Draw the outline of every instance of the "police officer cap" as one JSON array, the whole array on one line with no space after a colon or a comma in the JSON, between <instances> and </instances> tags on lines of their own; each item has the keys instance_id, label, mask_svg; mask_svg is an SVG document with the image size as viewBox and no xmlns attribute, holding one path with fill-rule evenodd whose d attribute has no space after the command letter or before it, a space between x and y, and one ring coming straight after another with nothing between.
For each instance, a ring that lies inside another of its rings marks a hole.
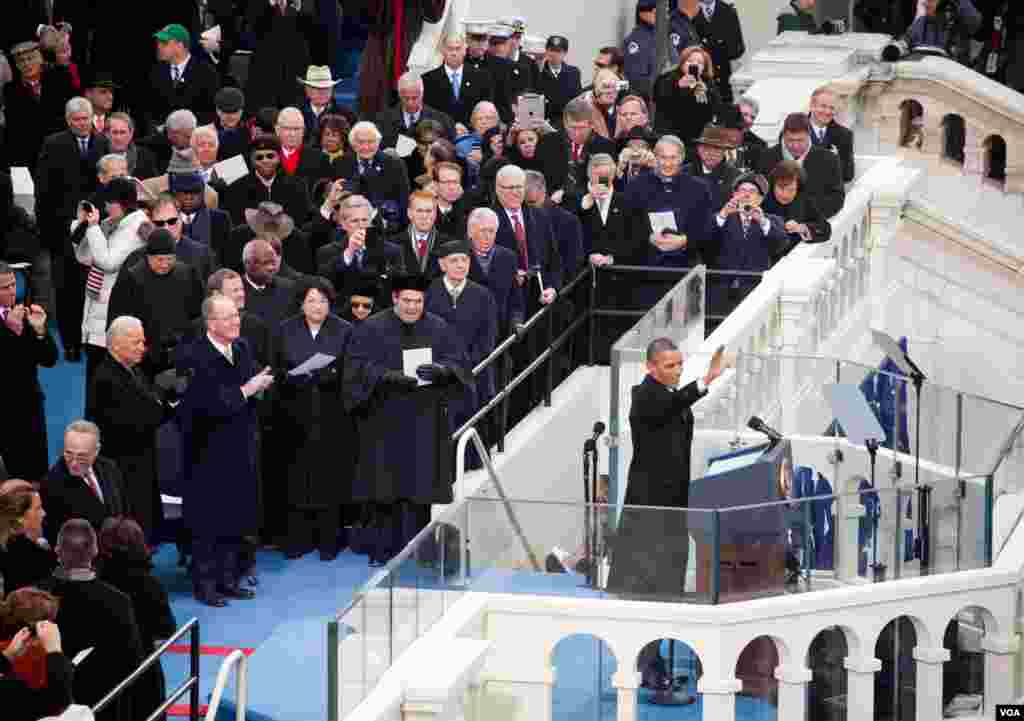
<instances>
[{"instance_id":1,"label":"police officer cap","mask_svg":"<svg viewBox=\"0 0 1024 721\"><path fill-rule=\"evenodd\" d=\"M567 52L569 45L567 38L560 35L552 35L547 40L546 49Z\"/></svg>"},{"instance_id":2,"label":"police officer cap","mask_svg":"<svg viewBox=\"0 0 1024 721\"><path fill-rule=\"evenodd\" d=\"M492 43L498 43L506 41L510 39L513 33L513 29L509 26L501 23L497 23L491 26L489 35Z\"/></svg>"},{"instance_id":3,"label":"police officer cap","mask_svg":"<svg viewBox=\"0 0 1024 721\"><path fill-rule=\"evenodd\" d=\"M656 0L638 0L637 5L637 11L645 11L652 10L656 9Z\"/></svg>"},{"instance_id":4,"label":"police officer cap","mask_svg":"<svg viewBox=\"0 0 1024 721\"><path fill-rule=\"evenodd\" d=\"M403 273L392 276L392 291L396 293L406 290L412 290L425 293L429 286L430 281L425 275L415 274L407 274Z\"/></svg>"}]
</instances>

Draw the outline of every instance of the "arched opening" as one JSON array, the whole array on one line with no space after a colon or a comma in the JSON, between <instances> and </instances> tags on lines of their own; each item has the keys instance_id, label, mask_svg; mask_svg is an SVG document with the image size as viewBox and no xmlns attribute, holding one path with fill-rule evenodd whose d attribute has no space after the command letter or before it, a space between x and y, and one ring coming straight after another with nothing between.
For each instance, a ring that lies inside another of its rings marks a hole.
<instances>
[{"instance_id":1,"label":"arched opening","mask_svg":"<svg viewBox=\"0 0 1024 721\"><path fill-rule=\"evenodd\" d=\"M551 664L555 672L555 684L552 690L552 721L599 721L616 718L617 713L617 693L612 684L612 677L617 669L617 661L609 646L601 639L589 634L574 634L560 640L552 650Z\"/></svg>"},{"instance_id":2,"label":"arched opening","mask_svg":"<svg viewBox=\"0 0 1024 721\"><path fill-rule=\"evenodd\" d=\"M983 711L984 675L984 653L982 649L982 640L986 631L986 624L982 610L975 608L967 608L960 611L946 626L942 644L950 653L950 660L945 662L943 672L943 700L944 716L981 715Z\"/></svg>"},{"instance_id":3,"label":"arched opening","mask_svg":"<svg viewBox=\"0 0 1024 721\"><path fill-rule=\"evenodd\" d=\"M695 721L702 716L701 694L697 691L698 680L702 674L702 667L696 652L683 641L665 638L652 641L644 646L637 657L636 668L641 674L641 686L638 692L637 721L658 721L667 718ZM674 707L670 713L666 706Z\"/></svg>"},{"instance_id":4,"label":"arched opening","mask_svg":"<svg viewBox=\"0 0 1024 721\"><path fill-rule=\"evenodd\" d=\"M917 100L907 99L900 104L900 146L916 148L922 150L924 142L924 108Z\"/></svg>"},{"instance_id":5,"label":"arched opening","mask_svg":"<svg viewBox=\"0 0 1024 721\"><path fill-rule=\"evenodd\" d=\"M742 651L736 664L735 677L742 683L742 687L736 699L736 721L776 721L778 710L778 681L775 677L775 670L780 663L780 649L775 640L768 636L760 636L751 641Z\"/></svg>"},{"instance_id":6,"label":"arched opening","mask_svg":"<svg viewBox=\"0 0 1024 721\"><path fill-rule=\"evenodd\" d=\"M993 135L986 139L983 144L984 152L984 178L1002 184L1006 182L1007 147L1005 140L1001 135Z\"/></svg>"},{"instance_id":7,"label":"arched opening","mask_svg":"<svg viewBox=\"0 0 1024 721\"><path fill-rule=\"evenodd\" d=\"M956 114L949 114L942 119L943 139L943 148L942 157L963 165L965 161L966 127L963 117Z\"/></svg>"},{"instance_id":8,"label":"arched opening","mask_svg":"<svg viewBox=\"0 0 1024 721\"><path fill-rule=\"evenodd\" d=\"M882 669L875 676L875 705L874 718L878 721L915 721L916 681L916 662L913 657L913 650L918 643L917 634L910 618L902 616L888 623L883 629L875 645L875 657L881 661Z\"/></svg>"},{"instance_id":9,"label":"arched opening","mask_svg":"<svg viewBox=\"0 0 1024 721\"><path fill-rule=\"evenodd\" d=\"M807 654L807 667L811 670L812 678L808 685L807 706L807 718L811 720L824 719L831 721L845 721L847 717L847 672L844 662L850 651L844 631L839 626L832 626L821 631L813 639Z\"/></svg>"}]
</instances>

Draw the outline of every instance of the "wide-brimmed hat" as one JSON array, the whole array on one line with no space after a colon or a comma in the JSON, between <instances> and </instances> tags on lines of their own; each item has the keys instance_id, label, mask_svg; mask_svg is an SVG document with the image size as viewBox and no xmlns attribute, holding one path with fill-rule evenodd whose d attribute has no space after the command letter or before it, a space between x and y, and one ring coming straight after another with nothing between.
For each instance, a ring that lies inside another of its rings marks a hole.
<instances>
[{"instance_id":1,"label":"wide-brimmed hat","mask_svg":"<svg viewBox=\"0 0 1024 721\"><path fill-rule=\"evenodd\" d=\"M705 126L701 135L695 142L699 145L706 145L727 150L736 149L731 133L728 129L718 126L709 124Z\"/></svg>"},{"instance_id":2,"label":"wide-brimmed hat","mask_svg":"<svg viewBox=\"0 0 1024 721\"><path fill-rule=\"evenodd\" d=\"M297 78L298 82L309 87L321 89L328 89L332 88L342 81L333 79L331 69L327 66L309 66L307 70L305 78Z\"/></svg>"},{"instance_id":3,"label":"wide-brimmed hat","mask_svg":"<svg viewBox=\"0 0 1024 721\"><path fill-rule=\"evenodd\" d=\"M294 221L285 211L281 204L265 201L260 203L256 209L247 208L244 212L246 223L257 235L270 234L282 239L290 235L294 228Z\"/></svg>"}]
</instances>

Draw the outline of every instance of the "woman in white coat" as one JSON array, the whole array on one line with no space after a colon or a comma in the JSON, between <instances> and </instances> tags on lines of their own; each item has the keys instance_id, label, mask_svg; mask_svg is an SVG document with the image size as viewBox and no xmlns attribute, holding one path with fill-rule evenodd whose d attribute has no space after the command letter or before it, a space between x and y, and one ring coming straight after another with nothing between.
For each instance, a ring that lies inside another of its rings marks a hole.
<instances>
[{"instance_id":1,"label":"woman in white coat","mask_svg":"<svg viewBox=\"0 0 1024 721\"><path fill-rule=\"evenodd\" d=\"M77 260L89 269L86 284L83 315L83 342L86 352L86 408L87 416L90 409L88 394L92 374L106 355L106 338L108 302L119 272L126 258L134 251L145 246L145 239L152 227L145 212L139 208L135 179L120 177L113 179L99 195L105 202L106 218L101 221L99 209L91 205L79 204L78 218L71 226L72 238Z\"/></svg>"}]
</instances>

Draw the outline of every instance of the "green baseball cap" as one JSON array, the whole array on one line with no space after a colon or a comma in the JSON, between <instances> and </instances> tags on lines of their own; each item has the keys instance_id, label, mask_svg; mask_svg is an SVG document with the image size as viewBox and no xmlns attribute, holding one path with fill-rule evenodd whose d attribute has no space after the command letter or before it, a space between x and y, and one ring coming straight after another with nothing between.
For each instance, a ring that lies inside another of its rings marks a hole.
<instances>
[{"instance_id":1,"label":"green baseball cap","mask_svg":"<svg viewBox=\"0 0 1024 721\"><path fill-rule=\"evenodd\" d=\"M190 46L190 35L187 29L183 26L179 24L170 24L154 34L154 37L161 42L177 41L188 47Z\"/></svg>"}]
</instances>

